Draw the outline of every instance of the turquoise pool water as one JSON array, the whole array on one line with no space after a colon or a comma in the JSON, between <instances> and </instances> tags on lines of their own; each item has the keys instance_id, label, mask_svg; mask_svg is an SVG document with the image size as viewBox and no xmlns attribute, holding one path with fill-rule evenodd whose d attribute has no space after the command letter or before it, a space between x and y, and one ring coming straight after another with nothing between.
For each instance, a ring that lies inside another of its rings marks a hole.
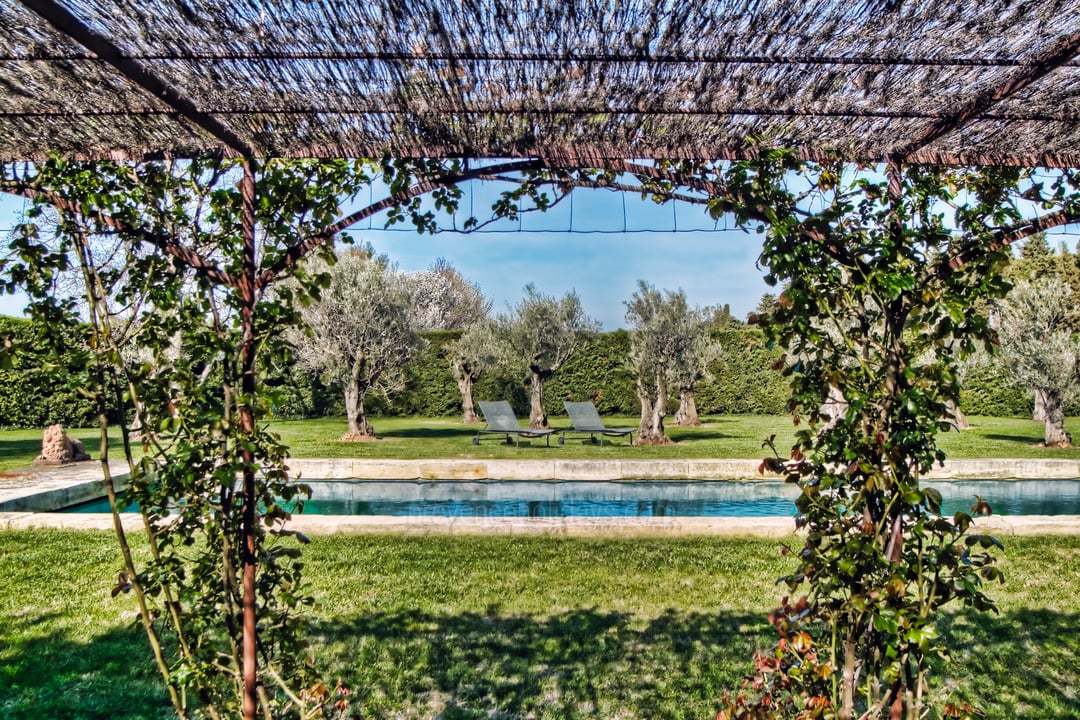
<instances>
[{"instance_id":1,"label":"turquoise pool water","mask_svg":"<svg viewBox=\"0 0 1080 720\"><path fill-rule=\"evenodd\" d=\"M433 480L307 480L313 489L313 498L306 503L304 514L472 517L770 517L794 515L797 488L779 481L732 482L728 481L455 481ZM958 510L969 511L977 494L988 501L996 515L1080 515L1080 480L963 480L926 483L943 493L943 514L950 515ZM108 501L100 500L68 508L64 512L108 512Z\"/></svg>"}]
</instances>

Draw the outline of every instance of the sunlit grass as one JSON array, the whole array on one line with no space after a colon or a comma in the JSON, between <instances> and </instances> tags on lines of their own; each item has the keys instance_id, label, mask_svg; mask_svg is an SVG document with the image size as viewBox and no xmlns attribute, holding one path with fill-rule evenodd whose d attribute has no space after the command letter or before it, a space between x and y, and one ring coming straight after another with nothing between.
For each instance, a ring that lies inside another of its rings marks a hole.
<instances>
[{"instance_id":1,"label":"sunlit grass","mask_svg":"<svg viewBox=\"0 0 1080 720\"><path fill-rule=\"evenodd\" d=\"M339 439L347 429L344 419L334 418L272 422L270 428L279 433L294 457L427 459L440 458L592 459L739 458L759 458L768 452L761 446L765 438L775 434L778 450L791 447L796 429L788 416L708 416L700 428L667 427L669 436L677 442L671 445L650 447L629 446L623 437L599 446L577 439L560 446L553 437L549 447L542 439L522 440L519 447L488 435L479 446L471 443L481 425L465 425L455 418L380 417L373 420L379 439L373 442L343 442ZM1038 448L1043 432L1043 424L1024 419L972 417L970 429L939 434L939 443L950 458L1080 458L1080 449ZM0 470L28 466L40 452L41 430L5 430L0 432ZM97 429L76 429L68 432L83 441L93 456L98 458L99 436ZM611 427L637 427L637 417L611 417L604 420ZM1069 418L1066 428L1080 439L1080 418ZM564 417L553 417L550 424L557 429L568 426Z\"/></svg>"},{"instance_id":2,"label":"sunlit grass","mask_svg":"<svg viewBox=\"0 0 1080 720\"><path fill-rule=\"evenodd\" d=\"M706 416L701 427L685 428L668 425L667 430L675 444L649 447L630 446L622 437L601 447L578 439L559 446L553 438L550 448L542 440L522 441L520 447L505 444L496 439L486 439L478 446L471 443L481 425L464 425L452 418L378 418L373 421L380 441L359 444L339 441L346 428L343 419L326 419L276 422L272 425L297 457L444 458L530 458L609 459L717 458L724 459L758 458L767 453L762 441L775 434L777 449L791 448L797 428L789 416ZM939 433L938 442L950 458L1080 458L1080 447L1068 449L1038 447L1043 437L1043 424L1026 419L982 417L970 417L970 429ZM606 424L613 427L637 427L638 417L605 417ZM1080 418L1068 418L1066 428L1080 440ZM551 417L552 428L567 427L565 417Z\"/></svg>"},{"instance_id":3,"label":"sunlit grass","mask_svg":"<svg viewBox=\"0 0 1080 720\"><path fill-rule=\"evenodd\" d=\"M0 430L0 471L30 466L41 451L43 429L38 429ZM90 455L96 459L100 457L100 431L96 428L76 428L67 430L68 436L82 441ZM117 458L123 454L119 446L120 432L114 429L110 433L110 443L116 443L110 453Z\"/></svg>"},{"instance_id":4,"label":"sunlit grass","mask_svg":"<svg viewBox=\"0 0 1080 720\"><path fill-rule=\"evenodd\" d=\"M790 568L777 540L687 539L582 539L491 537L317 536L306 550L306 575L320 601L311 635L328 679L342 678L353 690L353 712L363 718L706 718L715 716L718 696L750 670L751 653L774 640L765 616L785 591L773 581ZM0 718L133 719L171 717L143 635L133 624L133 598L109 596L120 563L114 540L106 533L37 531L0 533ZM943 616L940 627L958 663L942 665L935 684L955 683L957 695L984 709L988 718L1074 719L1080 685L1080 537L1005 539L1006 584L989 588L1001 610L998 616L957 609Z\"/></svg>"}]
</instances>

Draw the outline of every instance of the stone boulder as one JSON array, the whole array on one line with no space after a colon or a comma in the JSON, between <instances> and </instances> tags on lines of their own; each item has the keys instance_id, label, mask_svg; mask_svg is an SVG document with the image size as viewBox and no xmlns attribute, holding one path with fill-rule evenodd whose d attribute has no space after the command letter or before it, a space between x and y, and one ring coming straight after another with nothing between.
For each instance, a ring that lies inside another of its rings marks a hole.
<instances>
[{"instance_id":1,"label":"stone boulder","mask_svg":"<svg viewBox=\"0 0 1080 720\"><path fill-rule=\"evenodd\" d=\"M58 424L46 428L43 433L42 452L33 463L37 465L59 465L74 462L90 460L81 441L68 437L63 426Z\"/></svg>"}]
</instances>

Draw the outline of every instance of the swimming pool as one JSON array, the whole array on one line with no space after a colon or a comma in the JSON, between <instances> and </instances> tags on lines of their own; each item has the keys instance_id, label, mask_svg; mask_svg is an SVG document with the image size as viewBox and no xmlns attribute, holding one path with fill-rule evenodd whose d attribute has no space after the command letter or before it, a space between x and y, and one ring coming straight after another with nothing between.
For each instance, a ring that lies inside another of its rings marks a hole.
<instances>
[{"instance_id":1,"label":"swimming pool","mask_svg":"<svg viewBox=\"0 0 1080 720\"><path fill-rule=\"evenodd\" d=\"M795 515L794 503L799 488L780 481L469 481L447 480L306 480L313 489L313 498L306 503L304 515L484 517L782 517ZM950 515L958 510L969 511L976 494L989 502L995 514L1009 516L1040 515L1080 515L1080 480L944 480L925 483L943 493L943 514ZM108 503L104 499L67 508L65 512L108 512Z\"/></svg>"}]
</instances>

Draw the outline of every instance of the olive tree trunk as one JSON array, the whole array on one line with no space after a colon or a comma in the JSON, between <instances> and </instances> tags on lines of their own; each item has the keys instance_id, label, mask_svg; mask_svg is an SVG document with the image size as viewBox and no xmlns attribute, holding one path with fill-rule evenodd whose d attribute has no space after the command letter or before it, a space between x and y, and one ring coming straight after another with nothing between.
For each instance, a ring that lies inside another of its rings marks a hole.
<instances>
[{"instance_id":1,"label":"olive tree trunk","mask_svg":"<svg viewBox=\"0 0 1080 720\"><path fill-rule=\"evenodd\" d=\"M375 438L375 429L366 418L364 407L364 398L367 392L354 383L345 388L344 395L346 412L348 424L348 432L345 438Z\"/></svg>"},{"instance_id":2,"label":"olive tree trunk","mask_svg":"<svg viewBox=\"0 0 1080 720\"><path fill-rule=\"evenodd\" d=\"M461 398L462 412L462 424L468 424L479 423L481 421L475 410L475 405L473 393L474 381L472 375L462 370L455 369L455 377Z\"/></svg>"},{"instance_id":3,"label":"olive tree trunk","mask_svg":"<svg viewBox=\"0 0 1080 720\"><path fill-rule=\"evenodd\" d=\"M671 444L672 440L666 436L664 425L668 397L667 386L663 375L659 374L655 379L655 397L654 399L642 382L638 382L637 391L641 406L641 413L638 436L634 444L643 445Z\"/></svg>"},{"instance_id":4,"label":"olive tree trunk","mask_svg":"<svg viewBox=\"0 0 1080 720\"><path fill-rule=\"evenodd\" d=\"M1065 410L1064 403L1059 393L1045 390L1036 394L1043 397L1045 414L1044 427L1044 445L1048 447L1071 447L1071 436L1065 429L1064 424Z\"/></svg>"},{"instance_id":5,"label":"olive tree trunk","mask_svg":"<svg viewBox=\"0 0 1080 720\"><path fill-rule=\"evenodd\" d=\"M548 419L544 405L544 399L543 392L544 388L545 374L533 369L531 371L531 387L530 416L529 429L541 429L548 428Z\"/></svg>"},{"instance_id":6,"label":"olive tree trunk","mask_svg":"<svg viewBox=\"0 0 1080 720\"><path fill-rule=\"evenodd\" d=\"M822 428L823 431L834 427L843 419L847 412L848 408L848 403L842 392L834 385L829 384L828 394L826 399L819 411L823 418L827 418L825 423Z\"/></svg>"},{"instance_id":7,"label":"olive tree trunk","mask_svg":"<svg viewBox=\"0 0 1080 720\"><path fill-rule=\"evenodd\" d=\"M958 430L963 430L970 429L970 424L957 402L950 400L946 402L946 417L955 425Z\"/></svg>"},{"instance_id":8,"label":"olive tree trunk","mask_svg":"<svg viewBox=\"0 0 1080 720\"><path fill-rule=\"evenodd\" d=\"M1033 421L1038 422L1044 422L1047 420L1046 405L1046 398L1044 392L1039 389L1034 389L1034 396Z\"/></svg>"},{"instance_id":9,"label":"olive tree trunk","mask_svg":"<svg viewBox=\"0 0 1080 720\"><path fill-rule=\"evenodd\" d=\"M695 395L692 389L684 389L680 391L680 405L673 418L673 424L677 426L689 426L696 427L702 425L696 405Z\"/></svg>"}]
</instances>

